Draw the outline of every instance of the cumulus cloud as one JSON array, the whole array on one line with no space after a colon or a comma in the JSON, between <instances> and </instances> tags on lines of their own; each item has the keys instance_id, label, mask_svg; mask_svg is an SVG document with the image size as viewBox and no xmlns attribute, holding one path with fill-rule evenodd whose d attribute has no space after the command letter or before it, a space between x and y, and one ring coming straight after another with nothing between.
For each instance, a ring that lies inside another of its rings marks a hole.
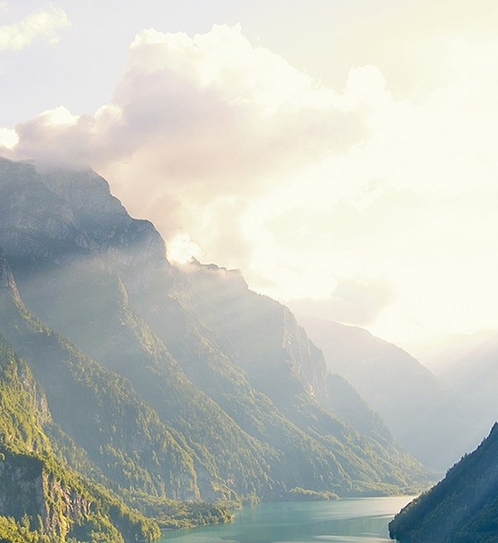
<instances>
[{"instance_id":1,"label":"cumulus cloud","mask_svg":"<svg viewBox=\"0 0 498 543\"><path fill-rule=\"evenodd\" d=\"M59 39L58 31L62 28L69 26L70 22L65 12L61 9L53 7L51 9L43 10L27 15L20 23L9 25L0 26L0 52L20 50L29 45L37 38L43 38L47 40L51 43L58 43Z\"/></svg>"},{"instance_id":2,"label":"cumulus cloud","mask_svg":"<svg viewBox=\"0 0 498 543\"><path fill-rule=\"evenodd\" d=\"M214 259L222 253L231 256L229 264L240 263L243 253L251 250L251 241L244 240L240 220L251 198L281 184L282 179L313 161L345 150L365 136L365 127L362 118L341 96L321 87L311 78L294 69L282 58L261 47L253 47L242 34L240 27L215 26L209 33L192 37L182 34L165 34L152 30L143 31L131 44L127 70L116 88L112 103L103 107L94 115L73 116L63 108L46 112L16 127L19 140L16 150L19 157L47 164L90 165L117 182L119 195L131 205L133 212L152 217L169 239L189 228L189 236L203 238L203 250Z\"/></svg>"},{"instance_id":3,"label":"cumulus cloud","mask_svg":"<svg viewBox=\"0 0 498 543\"><path fill-rule=\"evenodd\" d=\"M387 339L416 339L432 333L459 330L469 332L480 323L498 326L495 280L498 267L495 251L498 158L494 149L498 137L497 72L498 44L493 36L467 44L441 36L448 58L458 58L466 77L456 78L416 101L394 99L384 74L375 66L352 67L342 93L324 87L265 48L251 46L238 27L217 26L204 35L164 34L150 29L139 34L130 46L128 68L116 87L112 101L92 115L75 116L61 106L0 134L0 142L19 158L78 166L89 164L110 181L113 191L134 215L152 219L165 238L172 258L183 262L191 256L223 266L241 268L251 287L286 301L296 299L325 318L366 326Z\"/></svg>"},{"instance_id":4,"label":"cumulus cloud","mask_svg":"<svg viewBox=\"0 0 498 543\"><path fill-rule=\"evenodd\" d=\"M19 138L15 130L11 129L5 128L0 127L0 151L4 150L3 154L9 154L12 148L14 148L18 144Z\"/></svg>"},{"instance_id":5,"label":"cumulus cloud","mask_svg":"<svg viewBox=\"0 0 498 543\"><path fill-rule=\"evenodd\" d=\"M117 86L112 104L92 116L74 118L64 126L56 120L61 112L47 112L17 128L20 138L18 153L41 160L57 160L72 163L76 160L104 164L117 158L143 154L143 159L154 161L154 167L173 183L213 182L215 176L221 184L237 186L235 193L248 186L247 179L255 180L260 173L278 168L284 171L292 170L304 161L332 151L344 150L361 136L361 124L356 116L338 105L335 95L317 88L312 79L296 71L281 58L262 48L253 48L242 35L239 27L216 26L210 33L190 38L183 34L163 34L150 29L137 36L131 46L127 72ZM247 181L235 184L233 179L242 177Z\"/></svg>"}]
</instances>

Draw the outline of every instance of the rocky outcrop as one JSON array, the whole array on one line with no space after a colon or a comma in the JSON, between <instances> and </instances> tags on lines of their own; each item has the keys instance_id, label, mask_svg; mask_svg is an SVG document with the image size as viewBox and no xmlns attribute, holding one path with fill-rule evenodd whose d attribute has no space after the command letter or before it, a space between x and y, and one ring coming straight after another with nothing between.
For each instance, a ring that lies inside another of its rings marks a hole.
<instances>
[{"instance_id":1,"label":"rocky outcrop","mask_svg":"<svg viewBox=\"0 0 498 543\"><path fill-rule=\"evenodd\" d=\"M47 535L62 542L66 540L66 536L94 533L100 542L112 543L127 541L150 541L158 537L159 531L157 525L136 512L132 512L116 498L112 498L106 490L95 486L82 476L70 470L61 457L55 454L54 447L60 450L62 441L69 443L71 439L54 425L45 395L40 389L27 365L19 359L4 338L0 337L0 539L7 541L45 541ZM44 430L49 427L63 441L49 439ZM83 541L92 539L85 536L76 538Z\"/></svg>"},{"instance_id":2,"label":"rocky outcrop","mask_svg":"<svg viewBox=\"0 0 498 543\"><path fill-rule=\"evenodd\" d=\"M0 515L13 517L18 520L26 515L31 519L33 524L38 522L39 526L31 526L48 534L56 534L64 538L69 531L72 524L79 523L90 514L92 503L85 497L74 489L67 486L52 472L47 467L42 459L24 454L16 454L9 452L3 452L0 464L0 480L2 491L0 495Z\"/></svg>"},{"instance_id":3,"label":"rocky outcrop","mask_svg":"<svg viewBox=\"0 0 498 543\"><path fill-rule=\"evenodd\" d=\"M195 261L182 267L184 274L184 285L177 294L215 336L214 341L221 343L238 366L244 370L253 384L274 400L278 405L292 401L288 395L296 394L307 397L360 432L384 443L392 443L392 437L379 416L369 408L353 387L346 382L342 376L328 373L322 351L315 346L289 309L274 300L251 291L239 272L212 265L204 266Z\"/></svg>"},{"instance_id":4,"label":"rocky outcrop","mask_svg":"<svg viewBox=\"0 0 498 543\"><path fill-rule=\"evenodd\" d=\"M111 196L107 182L92 171L55 171L40 175L32 165L16 163L0 157L0 184L2 195L0 202L0 245L9 255L10 261L26 264L35 262L60 265L65 265L82 256L97 253L106 253L108 257L123 265L129 266L146 262L155 262L167 265L164 242L150 221L133 219L128 215L118 199Z\"/></svg>"}]
</instances>

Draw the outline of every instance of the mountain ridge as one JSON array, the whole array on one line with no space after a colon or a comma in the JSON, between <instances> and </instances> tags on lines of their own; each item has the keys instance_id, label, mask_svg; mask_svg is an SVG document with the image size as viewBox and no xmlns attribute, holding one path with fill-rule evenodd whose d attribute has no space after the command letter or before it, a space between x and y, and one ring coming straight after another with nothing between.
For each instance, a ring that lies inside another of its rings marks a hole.
<instances>
[{"instance_id":1,"label":"mountain ridge","mask_svg":"<svg viewBox=\"0 0 498 543\"><path fill-rule=\"evenodd\" d=\"M461 395L457 394L407 352L395 345L376 337L366 330L321 319L300 316L299 320L303 323L310 337L323 351L329 371L338 373L348 380L373 409L379 413L397 442L434 471L443 472L466 452L474 448L489 427L487 418L484 424L478 411Z\"/></svg>"},{"instance_id":2,"label":"mountain ridge","mask_svg":"<svg viewBox=\"0 0 498 543\"><path fill-rule=\"evenodd\" d=\"M84 477L68 469L55 454L45 429L53 424L46 397L34 378L29 368L15 353L4 337L0 335L0 405L2 416L0 423L0 538L7 542L30 542L65 541L66 537L83 536L91 533L102 542L117 543L131 540L147 542L157 538L160 533L157 524L125 506L116 498Z\"/></svg>"}]
</instances>

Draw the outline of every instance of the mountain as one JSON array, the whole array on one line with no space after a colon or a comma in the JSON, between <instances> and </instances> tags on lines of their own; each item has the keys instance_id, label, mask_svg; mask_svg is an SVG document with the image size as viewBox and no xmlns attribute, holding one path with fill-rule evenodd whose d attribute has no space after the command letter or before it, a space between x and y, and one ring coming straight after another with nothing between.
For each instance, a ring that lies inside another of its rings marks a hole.
<instances>
[{"instance_id":1,"label":"mountain","mask_svg":"<svg viewBox=\"0 0 498 543\"><path fill-rule=\"evenodd\" d=\"M450 469L444 479L430 490L409 504L394 518L389 527L391 537L403 543L495 543L498 539L498 424L495 424L489 435L474 452L462 458L460 462Z\"/></svg>"},{"instance_id":2,"label":"mountain","mask_svg":"<svg viewBox=\"0 0 498 543\"><path fill-rule=\"evenodd\" d=\"M468 347L466 352L458 356L454 353L452 361L440 375L440 379L453 391L456 396L462 398L479 413L479 428L489 428L498 417L498 401L494 384L498 381L498 332L489 332L486 336L473 344L472 348Z\"/></svg>"},{"instance_id":3,"label":"mountain","mask_svg":"<svg viewBox=\"0 0 498 543\"><path fill-rule=\"evenodd\" d=\"M189 513L188 503L226 499L277 499L295 495L295 488L317 493L326 491L344 495L400 492L427 481L428 471L397 447L385 425L345 380L327 373L323 357L285 306L250 291L239 273L194 262L182 268L169 265L163 240L150 222L131 218L119 201L110 194L108 183L92 171L59 170L40 174L33 165L0 159L0 330L17 356L23 359L46 400L52 423L43 430L54 454L67 468L119 495L126 504L169 523L173 514L181 523ZM228 512L213 505L200 510L204 521L224 520Z\"/></svg>"},{"instance_id":4,"label":"mountain","mask_svg":"<svg viewBox=\"0 0 498 543\"><path fill-rule=\"evenodd\" d=\"M183 451L154 411L138 397L128 381L100 366L44 324L26 309L20 297L15 283L5 261L0 254L0 280L3 287L0 293L0 320L3 332L17 353L23 357L47 397L52 415L57 423L85 452L89 460L99 465L109 480L126 487L131 483L130 476L139 477L133 471L143 472L140 489L155 493L155 485L160 489L168 485L170 497L186 499L199 498L192 461ZM179 481L172 478L172 474L178 474ZM181 489L179 494L173 491L176 487ZM82 470L86 466L74 465ZM162 464L168 466L167 472Z\"/></svg>"},{"instance_id":5,"label":"mountain","mask_svg":"<svg viewBox=\"0 0 498 543\"><path fill-rule=\"evenodd\" d=\"M453 464L468 450L474 448L490 426L487 420L485 425L472 403L443 385L431 372L405 351L395 345L378 338L361 328L309 317L299 317L300 321L305 327L311 339L323 351L328 370L342 376L351 383L372 409L379 413L397 442L426 465L437 471L443 471Z\"/></svg>"},{"instance_id":6,"label":"mountain","mask_svg":"<svg viewBox=\"0 0 498 543\"><path fill-rule=\"evenodd\" d=\"M64 467L57 458L51 445L51 440L45 430L49 429L62 435L60 428L56 428L48 407L47 400L27 365L17 357L8 342L0 335L0 407L2 415L0 425L0 541L42 541L44 533L64 541L67 537L88 540L90 536L103 542L116 543L132 540L137 541L151 541L160 535L157 524L125 506L118 499L80 475Z\"/></svg>"},{"instance_id":7,"label":"mountain","mask_svg":"<svg viewBox=\"0 0 498 543\"><path fill-rule=\"evenodd\" d=\"M182 300L185 307L195 314L211 333L212 340L245 372L251 384L272 399L275 404L292 418L289 407L296 403L296 398L313 398L318 406L332 413L356 430L385 444L392 444L392 437L378 414L371 410L357 392L340 376L330 374L327 370L322 353L309 339L305 331L298 323L288 308L269 298L250 291L239 272L227 270L214 265L204 266L195 261L183 267Z\"/></svg>"}]
</instances>

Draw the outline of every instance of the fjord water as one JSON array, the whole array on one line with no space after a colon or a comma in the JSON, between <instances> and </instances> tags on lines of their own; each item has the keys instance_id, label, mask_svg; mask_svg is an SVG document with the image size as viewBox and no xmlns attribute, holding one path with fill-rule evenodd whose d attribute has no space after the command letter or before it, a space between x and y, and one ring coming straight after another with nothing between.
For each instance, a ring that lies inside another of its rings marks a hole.
<instances>
[{"instance_id":1,"label":"fjord water","mask_svg":"<svg viewBox=\"0 0 498 543\"><path fill-rule=\"evenodd\" d=\"M167 532L159 542L163 543L267 543L292 542L305 543L348 542L365 543L385 543L390 541L388 534L388 524L395 514L411 500L413 496L343 499L335 501L266 503L248 507L237 513L236 518L233 523L189 530Z\"/></svg>"}]
</instances>

